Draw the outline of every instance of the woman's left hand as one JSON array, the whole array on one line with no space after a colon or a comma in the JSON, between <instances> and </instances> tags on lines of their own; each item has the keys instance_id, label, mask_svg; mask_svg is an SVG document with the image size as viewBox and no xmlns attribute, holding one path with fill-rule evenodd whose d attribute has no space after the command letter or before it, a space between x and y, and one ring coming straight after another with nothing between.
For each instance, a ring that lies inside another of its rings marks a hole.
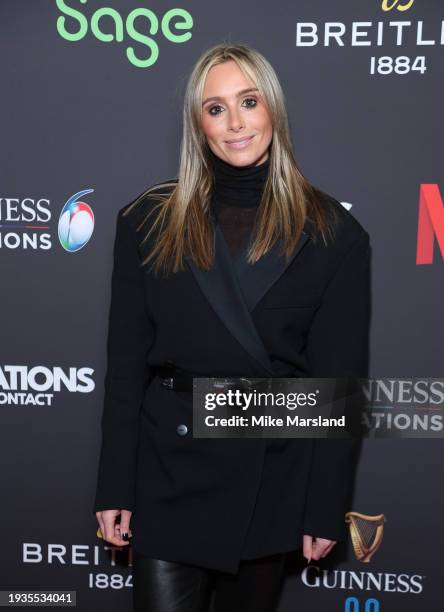
<instances>
[{"instance_id":1,"label":"woman's left hand","mask_svg":"<svg viewBox=\"0 0 444 612\"><path fill-rule=\"evenodd\" d=\"M312 560L318 560L327 556L327 555L331 550L337 542L336 541L322 538L317 538L310 535L303 535L303 555L307 560L307 564Z\"/></svg>"}]
</instances>

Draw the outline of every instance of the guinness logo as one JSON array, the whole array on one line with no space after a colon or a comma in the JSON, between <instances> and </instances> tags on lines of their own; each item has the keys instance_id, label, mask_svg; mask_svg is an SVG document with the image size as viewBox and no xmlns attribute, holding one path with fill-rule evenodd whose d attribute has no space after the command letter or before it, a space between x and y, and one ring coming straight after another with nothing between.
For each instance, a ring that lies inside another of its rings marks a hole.
<instances>
[{"instance_id":1,"label":"guinness logo","mask_svg":"<svg viewBox=\"0 0 444 612\"><path fill-rule=\"evenodd\" d=\"M349 525L350 534L356 558L360 561L368 563L373 555L379 547L382 541L385 518L384 514L374 515L376 516L366 515L356 512L347 512L345 516L345 520Z\"/></svg>"}]
</instances>

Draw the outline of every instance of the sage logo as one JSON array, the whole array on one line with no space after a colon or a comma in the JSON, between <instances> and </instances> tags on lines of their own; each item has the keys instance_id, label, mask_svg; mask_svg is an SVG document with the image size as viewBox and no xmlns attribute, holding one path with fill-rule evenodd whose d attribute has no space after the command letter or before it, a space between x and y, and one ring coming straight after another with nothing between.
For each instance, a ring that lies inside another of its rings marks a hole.
<instances>
[{"instance_id":1,"label":"sage logo","mask_svg":"<svg viewBox=\"0 0 444 612\"><path fill-rule=\"evenodd\" d=\"M86 5L89 0L72 0L69 5L65 0L56 0L56 5L62 14L57 19L57 31L62 38L70 42L77 42L86 37L90 29L92 35L99 40L106 43L116 42L124 43L127 38L142 45L146 49L141 52L129 44L126 48L126 56L131 64L139 68L149 68L155 64L159 56L159 46L153 37L159 35L174 43L184 43L192 38L193 18L187 10L180 8L173 8L165 12L161 19L150 8L138 8L131 10L125 18L115 8L101 7L86 16L80 9L80 5Z\"/></svg>"}]
</instances>

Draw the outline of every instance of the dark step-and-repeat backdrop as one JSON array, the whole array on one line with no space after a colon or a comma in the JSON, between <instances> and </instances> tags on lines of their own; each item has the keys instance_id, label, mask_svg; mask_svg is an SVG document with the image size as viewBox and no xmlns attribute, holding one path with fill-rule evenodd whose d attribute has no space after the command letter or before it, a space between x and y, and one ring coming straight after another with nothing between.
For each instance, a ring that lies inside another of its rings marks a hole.
<instances>
[{"instance_id":1,"label":"dark step-and-repeat backdrop","mask_svg":"<svg viewBox=\"0 0 444 612\"><path fill-rule=\"evenodd\" d=\"M390 379L381 405L394 430L405 426L403 404L431 398L430 378L444 376L442 281L444 246L443 90L444 6L442 0L307 0L255 1L49 0L0 0L0 92L1 116L0 211L1 308L0 363L1 515L0 590L76 590L78 609L131 610L131 549L113 547L97 537L92 509L99 447L105 361L105 342L116 211L151 185L177 175L184 87L192 66L203 51L217 42L242 42L257 48L274 65L285 91L296 158L310 181L343 202L369 232L372 246L371 377ZM443 440L427 438L427 428L442 429L442 387L434 387L434 417L419 438L397 436L365 440L349 520L349 541L336 547L327 558L307 564L299 552L290 555L279 611L410 612L443 610ZM82 223L76 228L71 212L74 201L82 206Z\"/></svg>"}]
</instances>

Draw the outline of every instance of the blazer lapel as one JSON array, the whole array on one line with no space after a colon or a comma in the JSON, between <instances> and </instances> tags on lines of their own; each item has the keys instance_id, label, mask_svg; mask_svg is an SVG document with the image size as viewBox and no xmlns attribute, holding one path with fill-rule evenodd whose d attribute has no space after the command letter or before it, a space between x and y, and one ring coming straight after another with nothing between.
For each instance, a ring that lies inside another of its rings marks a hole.
<instances>
[{"instance_id":1,"label":"blazer lapel","mask_svg":"<svg viewBox=\"0 0 444 612\"><path fill-rule=\"evenodd\" d=\"M268 253L263 256L253 265L247 262L247 254L250 240L246 240L239 255L234 261L234 266L249 312L251 313L259 301L285 271L293 260L298 255L309 239L309 235L304 228L299 241L288 260L283 256L279 256L279 252L282 247L282 241L276 241L272 248Z\"/></svg>"},{"instance_id":2,"label":"blazer lapel","mask_svg":"<svg viewBox=\"0 0 444 612\"><path fill-rule=\"evenodd\" d=\"M201 289L213 309L233 336L238 340L243 347L259 364L268 378L273 374L271 362L264 345L258 334L246 304L236 276L231 259L223 238L219 225L215 226L215 259L213 267L208 271L200 270L188 255L185 258Z\"/></svg>"},{"instance_id":3,"label":"blazer lapel","mask_svg":"<svg viewBox=\"0 0 444 612\"><path fill-rule=\"evenodd\" d=\"M268 253L253 265L248 264L245 256L249 245L249 237L244 243L241 253L236 259L232 259L216 217L210 215L214 230L215 246L215 257L213 267L208 271L201 270L186 254L185 259L196 280L209 303L226 327L250 355L260 366L267 378L273 376L273 367L267 351L254 323L251 313L258 302L285 270L309 239L305 230L289 261L278 255L280 244L279 240Z\"/></svg>"}]
</instances>

